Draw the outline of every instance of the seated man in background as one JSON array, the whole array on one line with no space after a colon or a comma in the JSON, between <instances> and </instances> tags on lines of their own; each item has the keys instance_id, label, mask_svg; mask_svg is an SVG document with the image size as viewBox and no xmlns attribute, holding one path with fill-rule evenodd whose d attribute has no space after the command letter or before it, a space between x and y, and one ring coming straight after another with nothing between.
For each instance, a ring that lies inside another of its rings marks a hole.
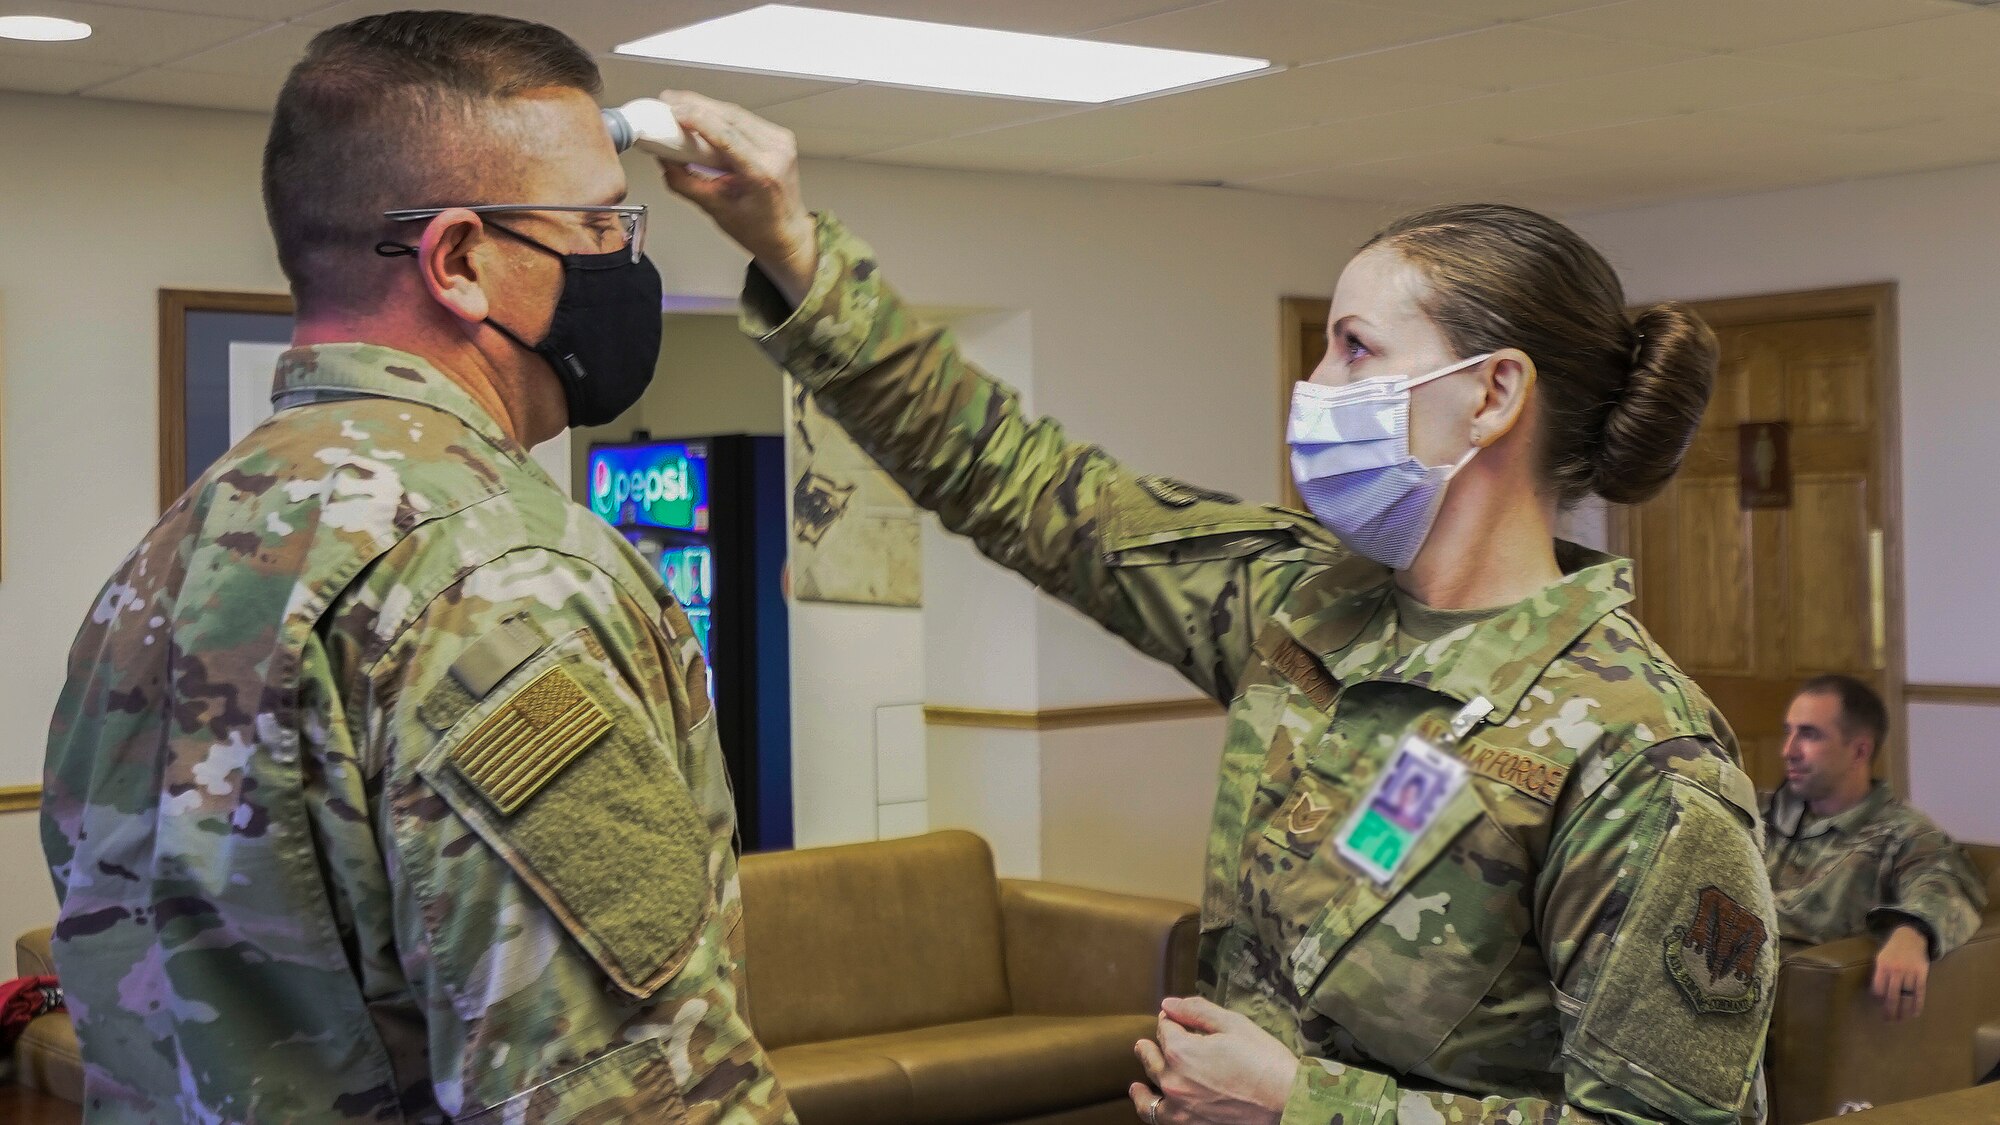
<instances>
[{"instance_id":1,"label":"seated man in background","mask_svg":"<svg viewBox=\"0 0 2000 1125\"><path fill-rule=\"evenodd\" d=\"M1786 784L1762 798L1767 868L1775 896L1782 939L1814 945L1870 932L1881 939L1872 987L1890 1021L1921 1013L1930 964L1964 943L1977 927L1986 901L1985 887L1962 850L1936 825L1871 776L1872 762L1889 729L1886 708L1872 688L1850 677L1829 674L1806 682L1788 707L1784 752Z\"/></svg>"}]
</instances>

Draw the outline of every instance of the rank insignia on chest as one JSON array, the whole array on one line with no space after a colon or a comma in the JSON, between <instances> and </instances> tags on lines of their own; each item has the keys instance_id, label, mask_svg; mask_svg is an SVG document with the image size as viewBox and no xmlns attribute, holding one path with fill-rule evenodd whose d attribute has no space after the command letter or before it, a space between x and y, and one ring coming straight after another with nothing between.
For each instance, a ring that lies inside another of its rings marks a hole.
<instances>
[{"instance_id":1,"label":"rank insignia on chest","mask_svg":"<svg viewBox=\"0 0 2000 1125\"><path fill-rule=\"evenodd\" d=\"M1302 836L1311 834L1327 819L1332 807L1329 803L1323 802L1310 793L1302 793L1292 807L1286 826L1291 833Z\"/></svg>"},{"instance_id":2,"label":"rank insignia on chest","mask_svg":"<svg viewBox=\"0 0 2000 1125\"><path fill-rule=\"evenodd\" d=\"M1664 952L1667 972L1697 1011L1704 1013L1742 1013L1756 1006L1763 988L1757 978L1759 956L1770 937L1763 921L1755 912L1712 885L1699 891L1689 924L1674 927L1666 937Z\"/></svg>"}]
</instances>

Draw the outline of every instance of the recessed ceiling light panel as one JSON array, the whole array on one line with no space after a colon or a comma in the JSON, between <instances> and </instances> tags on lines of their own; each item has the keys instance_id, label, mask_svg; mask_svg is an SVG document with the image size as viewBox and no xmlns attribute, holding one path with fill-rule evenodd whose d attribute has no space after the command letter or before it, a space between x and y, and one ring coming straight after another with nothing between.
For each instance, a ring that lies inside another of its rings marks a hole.
<instances>
[{"instance_id":1,"label":"recessed ceiling light panel","mask_svg":"<svg viewBox=\"0 0 2000 1125\"><path fill-rule=\"evenodd\" d=\"M0 38L45 42L72 41L86 38L92 34L91 25L82 22L54 17L23 15L0 16Z\"/></svg>"},{"instance_id":2,"label":"recessed ceiling light panel","mask_svg":"<svg viewBox=\"0 0 2000 1125\"><path fill-rule=\"evenodd\" d=\"M1104 103L1272 70L1270 60L1172 50L771 4L618 45L619 54L694 65L1017 98L1085 103Z\"/></svg>"}]
</instances>

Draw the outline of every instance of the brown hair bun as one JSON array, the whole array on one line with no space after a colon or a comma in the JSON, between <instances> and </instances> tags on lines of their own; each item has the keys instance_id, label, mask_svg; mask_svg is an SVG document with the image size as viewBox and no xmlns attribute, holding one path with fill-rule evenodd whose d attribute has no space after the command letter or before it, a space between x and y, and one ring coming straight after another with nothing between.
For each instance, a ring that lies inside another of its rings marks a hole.
<instances>
[{"instance_id":1,"label":"brown hair bun","mask_svg":"<svg viewBox=\"0 0 2000 1125\"><path fill-rule=\"evenodd\" d=\"M1609 502L1625 504L1639 503L1656 495L1676 473L1695 436L1713 390L1718 359L1718 344L1712 331L1689 307L1675 301L1644 309L1634 323L1633 363L1625 386L1608 404L1601 436L1590 459L1591 490Z\"/></svg>"}]
</instances>

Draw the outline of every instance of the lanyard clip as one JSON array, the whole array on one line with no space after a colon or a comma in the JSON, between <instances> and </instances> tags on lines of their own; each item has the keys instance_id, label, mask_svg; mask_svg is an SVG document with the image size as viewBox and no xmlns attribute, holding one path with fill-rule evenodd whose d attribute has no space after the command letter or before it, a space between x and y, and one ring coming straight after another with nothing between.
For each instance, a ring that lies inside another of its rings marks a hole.
<instances>
[{"instance_id":1,"label":"lanyard clip","mask_svg":"<svg viewBox=\"0 0 2000 1125\"><path fill-rule=\"evenodd\" d=\"M1494 703L1480 695L1468 703L1449 721L1448 736L1451 744L1455 745L1466 737L1472 729L1491 714L1495 708Z\"/></svg>"}]
</instances>

